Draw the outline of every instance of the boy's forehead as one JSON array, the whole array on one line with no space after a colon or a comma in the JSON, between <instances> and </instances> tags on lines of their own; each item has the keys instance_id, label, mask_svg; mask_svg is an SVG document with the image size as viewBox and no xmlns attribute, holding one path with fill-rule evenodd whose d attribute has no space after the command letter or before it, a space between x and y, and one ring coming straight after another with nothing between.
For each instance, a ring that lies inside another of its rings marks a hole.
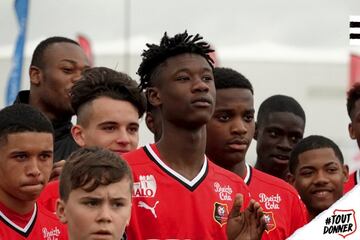
<instances>
[{"instance_id":1,"label":"boy's forehead","mask_svg":"<svg viewBox=\"0 0 360 240\"><path fill-rule=\"evenodd\" d=\"M124 176L121 180L107 184L101 184L97 186L94 190L90 191L89 192L88 188L91 188L92 184L94 184L94 180L90 180L88 183L81 187L72 190L70 191L76 193L76 196L81 197L91 197L89 196L96 197L110 197L115 198L122 197L123 194L128 192L131 187L131 182L130 177L126 176Z\"/></svg>"},{"instance_id":2,"label":"boy's forehead","mask_svg":"<svg viewBox=\"0 0 360 240\"><path fill-rule=\"evenodd\" d=\"M161 70L176 71L177 69L181 69L185 67L191 66L192 62L197 61L202 63L206 63L206 67L210 69L212 69L205 57L199 54L193 53L188 53L184 52L186 53L181 53L167 58L155 68L157 68L163 69Z\"/></svg>"},{"instance_id":3,"label":"boy's forehead","mask_svg":"<svg viewBox=\"0 0 360 240\"><path fill-rule=\"evenodd\" d=\"M341 163L337 156L336 155L334 150L330 147L326 147L322 148L318 148L304 151L305 152L300 153L298 157L299 161L298 167L300 167L304 165L310 166L322 166L331 163L335 162L336 163Z\"/></svg>"}]
</instances>

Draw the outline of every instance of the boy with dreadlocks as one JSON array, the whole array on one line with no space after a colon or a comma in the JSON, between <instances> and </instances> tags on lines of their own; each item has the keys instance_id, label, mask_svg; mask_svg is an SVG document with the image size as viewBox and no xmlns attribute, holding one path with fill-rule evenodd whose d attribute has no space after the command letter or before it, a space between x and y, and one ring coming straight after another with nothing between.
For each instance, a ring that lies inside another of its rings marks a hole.
<instances>
[{"instance_id":1,"label":"boy with dreadlocks","mask_svg":"<svg viewBox=\"0 0 360 240\"><path fill-rule=\"evenodd\" d=\"M143 60L138 70L141 82L140 86L142 90L146 90L149 103L159 109L162 123L162 134L160 140L153 144L146 146L123 156L131 166L134 177L133 204L131 220L128 230L128 239L226 239L226 226L230 209L235 199L237 193L243 193L246 205L249 201L249 192L243 181L236 175L211 163L205 155L206 139L206 124L213 114L215 101L215 91L212 61L208 54L213 51L206 42L201 41L202 37L198 35L192 36L184 32L171 38L165 33L159 45L153 44L147 44L148 49L142 53ZM238 200L236 206L229 219L229 226L233 224L240 213ZM258 204L252 201L244 215L261 211ZM243 233L250 230L246 228L237 227L237 235L249 237L251 233ZM263 224L257 224L256 233L253 239L257 239L262 232ZM258 223L262 221L259 214L251 219ZM228 231L230 239L235 239L234 231Z\"/></svg>"}]
</instances>

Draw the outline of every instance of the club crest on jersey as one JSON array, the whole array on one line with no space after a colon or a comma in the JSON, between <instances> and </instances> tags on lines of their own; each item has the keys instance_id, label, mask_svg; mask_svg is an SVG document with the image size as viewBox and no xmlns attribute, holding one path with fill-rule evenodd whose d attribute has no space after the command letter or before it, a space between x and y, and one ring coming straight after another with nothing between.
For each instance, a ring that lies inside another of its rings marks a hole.
<instances>
[{"instance_id":1,"label":"club crest on jersey","mask_svg":"<svg viewBox=\"0 0 360 240\"><path fill-rule=\"evenodd\" d=\"M214 208L213 217L216 222L222 227L223 225L227 223L227 221L229 213L227 204L224 204L216 202L214 204Z\"/></svg>"},{"instance_id":2,"label":"club crest on jersey","mask_svg":"<svg viewBox=\"0 0 360 240\"><path fill-rule=\"evenodd\" d=\"M146 175L144 176L140 175L139 178L139 182L134 182L133 195L133 197L142 197L151 198L155 196L157 188L157 186L155 178L153 175Z\"/></svg>"},{"instance_id":3,"label":"club crest on jersey","mask_svg":"<svg viewBox=\"0 0 360 240\"><path fill-rule=\"evenodd\" d=\"M355 212L353 209L343 210L335 209L332 216L326 218L324 224L323 231L323 235L332 235L336 234L342 236L340 237L345 238L350 235L354 233L357 229L357 225L355 216Z\"/></svg>"},{"instance_id":4,"label":"club crest on jersey","mask_svg":"<svg viewBox=\"0 0 360 240\"><path fill-rule=\"evenodd\" d=\"M232 200L231 195L233 191L232 189L229 185L223 186L219 185L221 184L217 182L214 182L214 188L215 192L219 194L219 196L220 200L225 201L230 201Z\"/></svg>"},{"instance_id":5,"label":"club crest on jersey","mask_svg":"<svg viewBox=\"0 0 360 240\"><path fill-rule=\"evenodd\" d=\"M265 231L268 233L275 229L276 227L276 223L273 212L264 212L264 215L265 221L267 225L267 229Z\"/></svg>"},{"instance_id":6,"label":"club crest on jersey","mask_svg":"<svg viewBox=\"0 0 360 240\"><path fill-rule=\"evenodd\" d=\"M266 210L279 209L280 209L280 203L282 199L281 198L279 194L273 195L267 195L264 193L259 193L259 202L264 206Z\"/></svg>"}]
</instances>

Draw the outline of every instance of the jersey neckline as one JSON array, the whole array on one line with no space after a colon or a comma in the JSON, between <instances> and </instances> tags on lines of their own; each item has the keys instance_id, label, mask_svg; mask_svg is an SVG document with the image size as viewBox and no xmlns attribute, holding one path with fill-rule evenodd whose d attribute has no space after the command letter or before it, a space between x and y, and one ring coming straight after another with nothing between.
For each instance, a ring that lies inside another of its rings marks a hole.
<instances>
[{"instance_id":1,"label":"jersey neckline","mask_svg":"<svg viewBox=\"0 0 360 240\"><path fill-rule=\"evenodd\" d=\"M189 189L189 190L194 191L197 187L205 178L208 172L208 160L205 154L204 157L204 162L198 174L191 180L189 180L171 168L161 160L160 156L155 152L153 148L149 143L148 145L147 144L143 148L145 152L153 162L157 165L167 174L176 180ZM155 144L154 148L156 148Z\"/></svg>"}]
</instances>

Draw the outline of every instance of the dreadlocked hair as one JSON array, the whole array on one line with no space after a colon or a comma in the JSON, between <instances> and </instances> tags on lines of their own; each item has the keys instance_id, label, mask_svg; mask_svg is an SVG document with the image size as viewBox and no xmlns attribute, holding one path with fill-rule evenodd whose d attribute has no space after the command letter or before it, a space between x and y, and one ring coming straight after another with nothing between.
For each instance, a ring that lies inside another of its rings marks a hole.
<instances>
[{"instance_id":1,"label":"dreadlocked hair","mask_svg":"<svg viewBox=\"0 0 360 240\"><path fill-rule=\"evenodd\" d=\"M194 36L188 34L186 30L184 33L177 34L171 38L165 32L160 42L160 45L146 43L148 49L143 51L142 55L142 61L137 72L140 77L140 83L139 87L142 91L151 85L151 78L155 68L167 59L171 57L185 53L192 53L200 55L205 58L212 68L214 63L213 59L208 54L214 51L206 41L199 41L204 38L198 34Z\"/></svg>"}]
</instances>

